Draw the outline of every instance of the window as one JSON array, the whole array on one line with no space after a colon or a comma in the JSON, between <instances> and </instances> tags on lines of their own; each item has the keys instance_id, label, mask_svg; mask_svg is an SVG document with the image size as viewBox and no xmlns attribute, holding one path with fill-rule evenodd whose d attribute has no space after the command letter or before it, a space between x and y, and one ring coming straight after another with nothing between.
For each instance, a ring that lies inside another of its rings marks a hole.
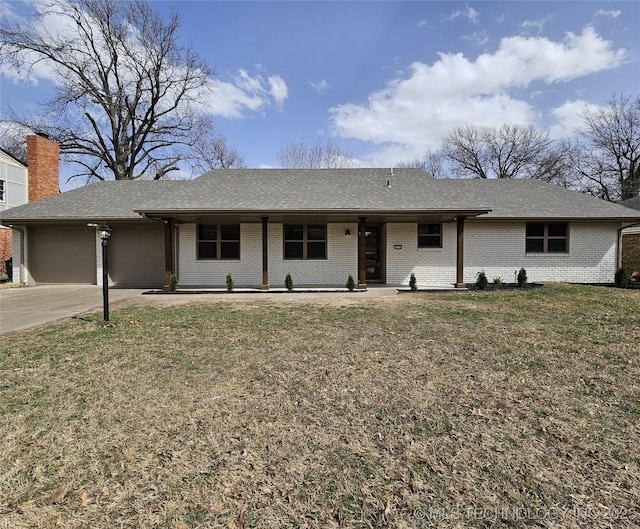
<instances>
[{"instance_id":1,"label":"window","mask_svg":"<svg viewBox=\"0 0 640 529\"><path fill-rule=\"evenodd\" d=\"M568 225L565 223L527 223L526 228L526 253L568 253Z\"/></svg>"},{"instance_id":2,"label":"window","mask_svg":"<svg viewBox=\"0 0 640 529\"><path fill-rule=\"evenodd\" d=\"M430 224L418 224L418 248L442 248L442 225L438 223L434 223Z\"/></svg>"},{"instance_id":3,"label":"window","mask_svg":"<svg viewBox=\"0 0 640 529\"><path fill-rule=\"evenodd\" d=\"M318 224L299 224L293 225L284 225L284 259L326 259L326 225Z\"/></svg>"},{"instance_id":4,"label":"window","mask_svg":"<svg viewBox=\"0 0 640 529\"><path fill-rule=\"evenodd\" d=\"M240 258L240 225L198 225L197 258L206 260L215 259L231 260Z\"/></svg>"},{"instance_id":5,"label":"window","mask_svg":"<svg viewBox=\"0 0 640 529\"><path fill-rule=\"evenodd\" d=\"M0 202L4 202L5 200L5 182L4 180L0 180Z\"/></svg>"}]
</instances>

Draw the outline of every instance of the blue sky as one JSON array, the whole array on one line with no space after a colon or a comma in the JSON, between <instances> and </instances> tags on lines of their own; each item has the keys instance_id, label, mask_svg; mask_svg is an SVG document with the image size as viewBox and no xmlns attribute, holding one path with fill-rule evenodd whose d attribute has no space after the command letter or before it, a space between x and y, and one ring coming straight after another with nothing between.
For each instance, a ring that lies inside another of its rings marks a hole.
<instances>
[{"instance_id":1,"label":"blue sky","mask_svg":"<svg viewBox=\"0 0 640 529\"><path fill-rule=\"evenodd\" d=\"M176 8L182 20L181 38L203 55L216 70L216 90L207 107L214 116L218 128L244 156L249 167L277 167L277 150L303 137L309 144L327 137L354 156L362 166L391 166L438 147L443 136L454 127L466 124L497 126L503 123L530 123L549 128L555 138L572 135L585 105L603 105L614 93L637 94L640 86L640 47L636 30L640 17L640 2L519 1L515 2L381 2L280 2L167 1L150 3L162 15ZM26 82L12 72L0 72L0 107L3 115L9 105L20 111L48 98L56 83L42 70ZM17 17L25 10L22 2L0 2L3 11Z\"/></svg>"}]
</instances>

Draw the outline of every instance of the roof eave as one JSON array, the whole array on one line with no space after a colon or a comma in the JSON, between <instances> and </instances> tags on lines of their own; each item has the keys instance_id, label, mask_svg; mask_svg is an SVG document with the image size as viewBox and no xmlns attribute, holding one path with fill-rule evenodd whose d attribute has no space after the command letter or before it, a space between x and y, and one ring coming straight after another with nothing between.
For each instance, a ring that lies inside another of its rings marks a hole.
<instances>
[{"instance_id":1,"label":"roof eave","mask_svg":"<svg viewBox=\"0 0 640 529\"><path fill-rule=\"evenodd\" d=\"M640 216L633 217L621 216L554 216L550 215L544 216L507 216L503 215L497 216L489 215L478 219L487 222L500 221L505 222L509 221L528 222L543 222L556 221L573 222L577 221L586 222L631 222L640 221Z\"/></svg>"},{"instance_id":2,"label":"roof eave","mask_svg":"<svg viewBox=\"0 0 640 529\"><path fill-rule=\"evenodd\" d=\"M380 215L432 215L479 216L492 212L490 208L465 209L459 208L430 209L428 208L408 209L320 209L207 209L193 209L134 209L135 212L148 217L167 217L183 215L304 215L311 214L315 215L338 216L350 215L357 216Z\"/></svg>"}]
</instances>

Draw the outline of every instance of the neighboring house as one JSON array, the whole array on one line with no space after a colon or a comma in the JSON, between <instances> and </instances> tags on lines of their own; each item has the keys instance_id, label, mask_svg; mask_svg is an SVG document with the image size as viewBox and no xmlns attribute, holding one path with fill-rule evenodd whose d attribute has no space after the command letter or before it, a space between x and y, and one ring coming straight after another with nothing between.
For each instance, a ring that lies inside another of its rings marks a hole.
<instances>
[{"instance_id":1,"label":"neighboring house","mask_svg":"<svg viewBox=\"0 0 640 529\"><path fill-rule=\"evenodd\" d=\"M56 143L42 136L30 135L27 139L27 167L5 151L0 150L0 214L8 209L55 195L59 193L59 147ZM12 231L9 227L0 224L0 275L5 273L5 262L12 257L13 236ZM4 217L0 217L1 222Z\"/></svg>"},{"instance_id":2,"label":"neighboring house","mask_svg":"<svg viewBox=\"0 0 640 529\"><path fill-rule=\"evenodd\" d=\"M21 205L27 203L27 170L26 166L6 152L0 149L0 212L12 207ZM12 229L0 225L0 276L6 274L5 262L12 257Z\"/></svg>"},{"instance_id":3,"label":"neighboring house","mask_svg":"<svg viewBox=\"0 0 640 529\"><path fill-rule=\"evenodd\" d=\"M640 225L632 227L622 230L622 266L627 268L632 272L640 272ZM623 201L620 205L640 211L640 196Z\"/></svg>"},{"instance_id":4,"label":"neighboring house","mask_svg":"<svg viewBox=\"0 0 640 529\"><path fill-rule=\"evenodd\" d=\"M35 283L102 283L100 243L92 223L108 223L113 230L109 245L109 279L114 286L158 287L167 284L171 273L177 274L181 287L224 287L229 272L238 287L282 287L286 274L290 272L296 286L344 286L350 274L362 288L370 284L407 285L413 272L420 286L461 285L475 282L477 272L484 270L489 280L499 276L506 282L514 282L517 271L524 266L530 281L562 281L584 283L611 283L620 264L620 229L640 220L638 211L535 180L438 180L417 169L330 169L308 170L280 169L213 170L192 181L119 181L101 182L3 212L0 220L14 227L14 280Z\"/></svg>"}]
</instances>

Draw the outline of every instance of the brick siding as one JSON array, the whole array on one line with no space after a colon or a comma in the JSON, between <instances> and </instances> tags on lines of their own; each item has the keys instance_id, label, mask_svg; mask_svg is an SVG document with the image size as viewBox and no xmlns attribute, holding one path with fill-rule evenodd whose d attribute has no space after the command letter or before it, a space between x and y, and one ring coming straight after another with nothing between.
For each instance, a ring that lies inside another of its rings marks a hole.
<instances>
[{"instance_id":1,"label":"brick siding","mask_svg":"<svg viewBox=\"0 0 640 529\"><path fill-rule=\"evenodd\" d=\"M465 225L465 259L464 282L475 283L477 273L484 270L490 282L496 277L501 277L504 282L514 282L518 270L524 266L530 281L555 281L585 283L601 283L612 282L616 266L617 224L569 223L569 254L525 254L525 223L496 223L467 221ZM419 285L432 286L454 284L456 277L456 223L444 223L443 228L443 244L441 249L418 250L417 245L417 224L389 223L387 227L386 254L386 283L408 285L411 272L415 273ZM395 246L403 247L396 251Z\"/></svg>"},{"instance_id":2,"label":"brick siding","mask_svg":"<svg viewBox=\"0 0 640 529\"><path fill-rule=\"evenodd\" d=\"M311 285L323 285L344 286L350 273L357 281L357 224L331 223L327 225L327 260L285 260L283 256L283 225L279 223L268 224L268 250L269 282L271 287L283 287L286 274L290 273L296 286ZM260 223L243 223L241 225L240 260L198 260L196 248L196 224L179 224L178 246L179 250L177 275L181 286L197 286L224 287L227 274L231 273L237 287L260 287L262 279L262 228ZM345 229L350 229L351 237L345 237Z\"/></svg>"},{"instance_id":3,"label":"brick siding","mask_svg":"<svg viewBox=\"0 0 640 529\"><path fill-rule=\"evenodd\" d=\"M499 276L505 282L514 282L518 270L524 266L530 281L557 281L583 283L605 283L613 281L616 266L617 224L569 223L569 254L525 254L525 223L472 222L465 223L465 282L474 283L478 272L484 270L490 281ZM417 249L417 223L388 223L382 227L381 263L383 279L388 285L408 285L411 273L415 273L419 286L441 286L454 284L456 279L456 222L443 224L442 249ZM314 285L343 286L350 273L357 282L357 223L328 223L327 228L327 260L284 260L283 255L283 225L277 222L268 225L269 279L270 287L283 287L286 273L291 273L296 286ZM178 274L180 286L224 287L226 275L231 273L237 286L257 287L261 284L262 261L261 224L257 223L241 223L241 241L240 260L196 260L196 224L179 224L178 247ZM345 237L345 229L350 229L351 237Z\"/></svg>"},{"instance_id":4,"label":"brick siding","mask_svg":"<svg viewBox=\"0 0 640 529\"><path fill-rule=\"evenodd\" d=\"M632 271L640 271L640 233L635 233L633 234L625 234L622 238L622 265Z\"/></svg>"},{"instance_id":5,"label":"brick siding","mask_svg":"<svg viewBox=\"0 0 640 529\"><path fill-rule=\"evenodd\" d=\"M4 275L8 272L5 267L5 261L12 257L12 230L9 228L0 227L0 275Z\"/></svg>"},{"instance_id":6,"label":"brick siding","mask_svg":"<svg viewBox=\"0 0 640 529\"><path fill-rule=\"evenodd\" d=\"M59 147L57 143L38 135L28 135L27 139L28 189L28 201L32 202L55 195L59 194Z\"/></svg>"}]
</instances>

